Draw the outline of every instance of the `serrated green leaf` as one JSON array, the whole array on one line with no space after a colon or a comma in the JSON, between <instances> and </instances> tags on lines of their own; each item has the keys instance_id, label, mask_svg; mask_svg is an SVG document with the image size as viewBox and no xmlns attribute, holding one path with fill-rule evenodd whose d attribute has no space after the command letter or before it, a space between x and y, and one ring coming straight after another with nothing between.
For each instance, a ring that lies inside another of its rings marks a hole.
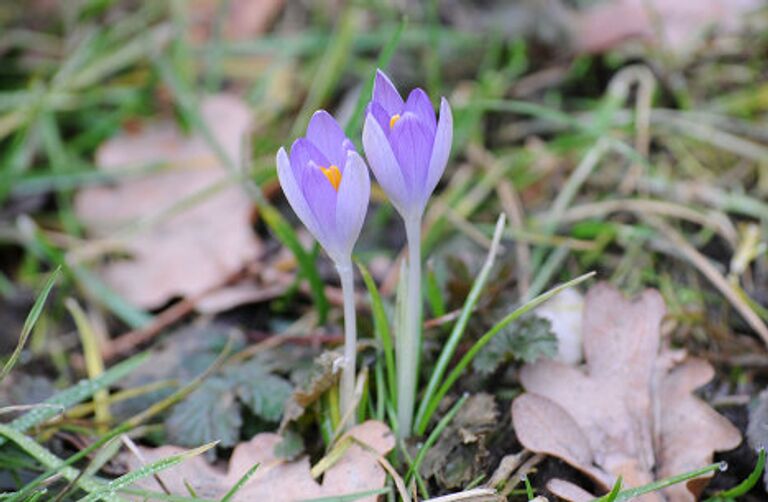
<instances>
[{"instance_id":1,"label":"serrated green leaf","mask_svg":"<svg viewBox=\"0 0 768 502\"><path fill-rule=\"evenodd\" d=\"M268 421L275 422L279 421L282 415L285 403L293 391L292 385L282 378L262 370L261 373L257 373L255 378L245 382L241 381L236 387L237 397L256 415Z\"/></svg>"},{"instance_id":2,"label":"serrated green leaf","mask_svg":"<svg viewBox=\"0 0 768 502\"><path fill-rule=\"evenodd\" d=\"M166 421L169 437L172 442L184 446L191 446L216 440L224 447L234 446L238 442L243 421L243 405L263 420L278 422L282 416L285 403L294 389L288 381L270 372L257 359L245 363L228 367L220 374L210 378L184 401L176 406Z\"/></svg>"},{"instance_id":3,"label":"serrated green leaf","mask_svg":"<svg viewBox=\"0 0 768 502\"><path fill-rule=\"evenodd\" d=\"M183 446L193 446L218 440L223 447L230 447L237 444L242 423L241 411L231 382L220 376L213 376L204 382L201 386L175 407L165 422L170 442Z\"/></svg>"},{"instance_id":4,"label":"serrated green leaf","mask_svg":"<svg viewBox=\"0 0 768 502\"><path fill-rule=\"evenodd\" d=\"M274 453L276 457L290 461L294 460L305 451L305 447L302 435L291 429L287 429L282 435L282 440L274 447Z\"/></svg>"},{"instance_id":5,"label":"serrated green leaf","mask_svg":"<svg viewBox=\"0 0 768 502\"><path fill-rule=\"evenodd\" d=\"M557 339L551 330L551 324L549 320L533 315L529 315L509 324L480 351L473 361L473 368L480 373L489 374L495 371L501 364L514 360L520 360L528 363L533 362L542 357L553 357L557 352Z\"/></svg>"}]
</instances>

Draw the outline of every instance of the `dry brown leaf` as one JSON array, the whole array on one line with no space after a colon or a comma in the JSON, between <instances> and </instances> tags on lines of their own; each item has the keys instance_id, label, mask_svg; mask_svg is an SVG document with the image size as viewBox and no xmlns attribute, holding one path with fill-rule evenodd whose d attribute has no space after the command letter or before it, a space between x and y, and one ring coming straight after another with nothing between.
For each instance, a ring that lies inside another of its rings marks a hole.
<instances>
[{"instance_id":1,"label":"dry brown leaf","mask_svg":"<svg viewBox=\"0 0 768 502\"><path fill-rule=\"evenodd\" d=\"M690 359L669 372L662 381L661 390L661 423L659 461L659 476L663 478L701 467L703 459L712 459L712 450L721 451L733 449L741 442L740 434L727 419L720 415L706 403L695 396L692 392L706 383L714 377L714 371L710 364L700 359ZM673 500L694 500L690 493L698 496L707 483L691 483L687 486L677 485L668 488L667 492ZM694 438L708 438L705 442Z\"/></svg>"},{"instance_id":2,"label":"dry brown leaf","mask_svg":"<svg viewBox=\"0 0 768 502\"><path fill-rule=\"evenodd\" d=\"M583 471L596 481L604 485L610 484L612 480L603 470L594 467L594 457L587 439L579 427L567 411L551 400L536 394L527 393L522 395L513 402L512 410L515 431L529 450L554 456ZM558 431L552 435L551 431Z\"/></svg>"},{"instance_id":3,"label":"dry brown leaf","mask_svg":"<svg viewBox=\"0 0 768 502\"><path fill-rule=\"evenodd\" d=\"M582 488L568 481L556 478L554 478L547 482L546 486L548 490L560 498L573 502L592 502L595 498L594 496Z\"/></svg>"},{"instance_id":4,"label":"dry brown leaf","mask_svg":"<svg viewBox=\"0 0 768 502\"><path fill-rule=\"evenodd\" d=\"M463 487L483 473L490 453L488 449L489 436L498 425L499 412L494 396L487 393L478 393L470 396L424 457L420 471L424 479L435 478L441 488L454 489Z\"/></svg>"},{"instance_id":5,"label":"dry brown leaf","mask_svg":"<svg viewBox=\"0 0 768 502\"><path fill-rule=\"evenodd\" d=\"M219 289L207 294L196 303L195 309L202 314L214 314L228 310L241 305L262 302L274 299L284 294L290 285L288 281L283 280L267 286L254 283L252 280L246 280L225 288Z\"/></svg>"},{"instance_id":6,"label":"dry brown leaf","mask_svg":"<svg viewBox=\"0 0 768 502\"><path fill-rule=\"evenodd\" d=\"M559 457L589 475L607 489L618 476L622 476L625 486L632 487L652 482L655 471L662 477L687 471L710 463L714 452L734 448L740 442L740 434L729 422L691 393L712 377L712 368L703 360L692 360L673 366L680 359L678 353L660 352L660 325L666 310L661 296L655 290L647 290L633 301L625 299L620 292L607 284L601 283L592 288L586 296L582 329L586 367L581 369L560 362L543 360L523 367L521 381L527 392L515 400L512 409L513 422L521 443L532 451L548 453ZM685 502L694 500L694 494L682 486L663 492L668 501ZM639 500L662 500L662 494L648 494Z\"/></svg>"},{"instance_id":7,"label":"dry brown leaf","mask_svg":"<svg viewBox=\"0 0 768 502\"><path fill-rule=\"evenodd\" d=\"M104 238L118 236L122 248L131 257L109 262L102 270L106 282L129 301L143 308L156 308L176 296L196 296L222 283L260 254L260 244L251 228L252 203L242 189L234 183L226 184L230 175L200 135L185 137L171 120L148 126L137 134L126 132L106 142L97 153L96 161L101 170L120 173L131 166L161 163L167 168L139 178L125 178L113 186L92 187L80 191L75 200L76 211L91 235ZM201 108L203 119L225 152L233 159L239 159L241 141L250 123L250 113L245 103L230 95L218 95L204 99ZM218 184L225 184L218 191L171 214L164 214L180 202ZM125 231L126 227L151 218L160 219L135 231Z\"/></svg>"},{"instance_id":8,"label":"dry brown leaf","mask_svg":"<svg viewBox=\"0 0 768 502\"><path fill-rule=\"evenodd\" d=\"M628 39L640 39L652 42L674 52L683 53L691 50L707 28L715 27L731 32L741 27L743 15L764 5L762 0L609 0L597 4L578 15L576 23L576 38L579 50L589 52L602 52Z\"/></svg>"},{"instance_id":9,"label":"dry brown leaf","mask_svg":"<svg viewBox=\"0 0 768 502\"><path fill-rule=\"evenodd\" d=\"M190 28L193 41L202 42L210 38L215 29L214 25L221 7L223 6L228 9L221 28L221 35L226 40L248 40L264 33L277 15L283 8L284 0L231 0L223 5L221 0L193 0L186 3L191 19Z\"/></svg>"},{"instance_id":10,"label":"dry brown leaf","mask_svg":"<svg viewBox=\"0 0 768 502\"><path fill-rule=\"evenodd\" d=\"M307 455L291 462L275 457L274 448L282 440L281 436L271 433L259 434L249 441L238 445L234 450L226 474L211 466L200 457L192 458L160 473L162 481L172 494L181 495L188 493L185 483L189 484L201 497L219 498L258 462L259 467L249 480L235 496L234 501L250 502L260 500L275 502L290 502L315 498L336 496L373 490L385 486L386 473L379 463L379 458L387 454L395 445L394 436L385 424L375 421L368 421L352 428L338 443L350 440L345 437L354 438L351 444L331 467L325 471L322 484L317 482L310 473L310 464ZM175 446L165 446L157 448L140 448L146 464L185 451ZM136 483L143 488L159 492L163 490L154 478L146 478ZM135 457L128 457L128 465L131 470L141 467L142 463ZM373 502L377 499L374 495L360 500Z\"/></svg>"}]
</instances>

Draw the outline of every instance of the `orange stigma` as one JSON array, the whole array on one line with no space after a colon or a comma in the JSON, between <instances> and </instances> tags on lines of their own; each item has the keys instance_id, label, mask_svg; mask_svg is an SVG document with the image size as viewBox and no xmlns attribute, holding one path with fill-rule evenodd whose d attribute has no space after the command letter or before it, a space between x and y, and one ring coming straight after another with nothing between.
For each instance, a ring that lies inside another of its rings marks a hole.
<instances>
[{"instance_id":1,"label":"orange stigma","mask_svg":"<svg viewBox=\"0 0 768 502\"><path fill-rule=\"evenodd\" d=\"M342 175L339 169L336 165L332 165L328 168L320 167L320 168L323 173L337 192L341 181Z\"/></svg>"},{"instance_id":2,"label":"orange stigma","mask_svg":"<svg viewBox=\"0 0 768 502\"><path fill-rule=\"evenodd\" d=\"M401 117L400 114L394 114L391 118L389 124L390 128L393 128L396 123L400 118Z\"/></svg>"}]
</instances>

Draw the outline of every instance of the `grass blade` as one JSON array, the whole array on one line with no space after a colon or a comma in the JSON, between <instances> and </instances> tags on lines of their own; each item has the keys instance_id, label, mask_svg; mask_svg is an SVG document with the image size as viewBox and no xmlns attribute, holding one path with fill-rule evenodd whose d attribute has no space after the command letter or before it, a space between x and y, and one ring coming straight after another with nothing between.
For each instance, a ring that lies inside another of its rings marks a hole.
<instances>
[{"instance_id":1,"label":"grass blade","mask_svg":"<svg viewBox=\"0 0 768 502\"><path fill-rule=\"evenodd\" d=\"M373 497L379 495L391 493L391 488L386 487L384 488L349 494L317 498L309 499L305 499L299 502L353 502L368 497Z\"/></svg>"},{"instance_id":2,"label":"grass blade","mask_svg":"<svg viewBox=\"0 0 768 502\"><path fill-rule=\"evenodd\" d=\"M713 497L709 498L706 502L718 502L722 501L733 500L746 494L760 481L766 462L766 450L762 447L759 452L758 460L754 469L746 479L736 486L730 489L716 493Z\"/></svg>"},{"instance_id":3,"label":"grass blade","mask_svg":"<svg viewBox=\"0 0 768 502\"><path fill-rule=\"evenodd\" d=\"M314 76L301 109L292 125L291 137L296 137L303 133L312 114L326 103L340 79L351 55L355 36L355 31L358 26L359 14L353 4L348 4L341 13L335 26L333 36L328 42L324 53L317 61Z\"/></svg>"},{"instance_id":4,"label":"grass blade","mask_svg":"<svg viewBox=\"0 0 768 502\"><path fill-rule=\"evenodd\" d=\"M632 500L644 494L654 492L679 483L683 482L720 470L727 468L727 464L720 462L682 474L663 479L640 487L628 489L621 492L615 500L617 502L622 502Z\"/></svg>"},{"instance_id":5,"label":"grass blade","mask_svg":"<svg viewBox=\"0 0 768 502\"><path fill-rule=\"evenodd\" d=\"M228 359L232 343L231 338L217 358L204 372L193 379L183 387L172 394L139 413L128 419L120 425L101 437L97 440L48 470L24 486L16 495L24 496L34 489L41 483L55 475L62 469L68 467L77 462L114 438L140 425L150 418L160 413L187 396L202 384L205 379L219 370Z\"/></svg>"},{"instance_id":6,"label":"grass blade","mask_svg":"<svg viewBox=\"0 0 768 502\"><path fill-rule=\"evenodd\" d=\"M80 502L93 502L107 495L128 487L137 481L146 477L150 476L174 466L189 458L202 454L215 446L219 442L212 442L201 446L151 463L117 478L102 486L99 489L80 499Z\"/></svg>"},{"instance_id":7,"label":"grass blade","mask_svg":"<svg viewBox=\"0 0 768 502\"><path fill-rule=\"evenodd\" d=\"M345 128L345 132L348 138L357 137L360 130L364 111L372 93L375 79L375 68L386 68L399 45L401 37L407 23L405 17L398 25L381 51L376 62L376 67L370 71L370 76L362 90L356 104L354 112L350 118Z\"/></svg>"},{"instance_id":8,"label":"grass blade","mask_svg":"<svg viewBox=\"0 0 768 502\"><path fill-rule=\"evenodd\" d=\"M65 466L63 461L58 457L29 437L8 425L0 424L0 435L4 436L4 439L11 441L41 464L50 469L57 469L63 477L70 481L78 480L77 483L80 488L88 492L100 490L105 484L92 478L81 476L79 471L69 466ZM21 492L17 492L16 496L10 500L20 499Z\"/></svg>"},{"instance_id":9,"label":"grass blade","mask_svg":"<svg viewBox=\"0 0 768 502\"><path fill-rule=\"evenodd\" d=\"M64 302L72 317L81 339L87 373L90 379L98 378L104 371L104 363L99 345L98 337L89 319L78 303L73 298L69 298ZM102 433L106 431L106 427L112 420L109 405L109 394L107 389L101 389L94 394L94 404L95 416Z\"/></svg>"},{"instance_id":10,"label":"grass blade","mask_svg":"<svg viewBox=\"0 0 768 502\"><path fill-rule=\"evenodd\" d=\"M252 476L256 472L260 465L260 463L256 463L242 476L222 498L220 502L230 502L237 493L247 482Z\"/></svg>"},{"instance_id":11,"label":"grass blade","mask_svg":"<svg viewBox=\"0 0 768 502\"><path fill-rule=\"evenodd\" d=\"M538 296L529 302L519 307L502 319L481 337L460 360L450 373L426 407L420 423L428 424L440 402L473 359L478 352L497 334L506 326L562 291L581 283L594 276L596 272L589 272L554 288Z\"/></svg>"},{"instance_id":12,"label":"grass blade","mask_svg":"<svg viewBox=\"0 0 768 502\"><path fill-rule=\"evenodd\" d=\"M275 235L285 246L289 248L296 258L301 275L309 282L310 290L313 301L318 313L318 321L321 325L325 323L329 309L329 304L325 294L324 284L318 273L314 256L304 249L295 231L274 207L266 205L260 208L260 214Z\"/></svg>"},{"instance_id":13,"label":"grass blade","mask_svg":"<svg viewBox=\"0 0 768 502\"><path fill-rule=\"evenodd\" d=\"M25 320L19 340L15 349L11 356L0 371L0 383L8 375L17 362L32 330L42 312L45 303L57 279L61 269L58 266L49 277L40 293L38 295L30 311Z\"/></svg>"},{"instance_id":14,"label":"grass blade","mask_svg":"<svg viewBox=\"0 0 768 502\"><path fill-rule=\"evenodd\" d=\"M610 492L604 496L599 498L596 502L615 502L620 494L623 481L622 476L619 476Z\"/></svg>"},{"instance_id":15,"label":"grass blade","mask_svg":"<svg viewBox=\"0 0 768 502\"><path fill-rule=\"evenodd\" d=\"M357 264L369 293L374 324L374 332L375 336L382 345L384 353L387 376L387 385L390 398L396 402L396 382L394 345L389 327L389 323L380 294L372 277L367 269L362 263L358 262Z\"/></svg>"},{"instance_id":16,"label":"grass blade","mask_svg":"<svg viewBox=\"0 0 768 502\"><path fill-rule=\"evenodd\" d=\"M411 476L418 471L428 451L435 443L443 431L453 419L469 397L469 394L464 394L441 419L431 433L418 452L406 475L406 483L410 480Z\"/></svg>"},{"instance_id":17,"label":"grass blade","mask_svg":"<svg viewBox=\"0 0 768 502\"><path fill-rule=\"evenodd\" d=\"M75 264L70 266L63 252L56 248L29 217L25 216L19 220L19 228L22 235L22 243L31 253L60 267L65 277L71 280L75 280L96 299L132 328L136 329L149 325L153 319L151 315L135 307L111 289L92 272L86 268Z\"/></svg>"},{"instance_id":18,"label":"grass blade","mask_svg":"<svg viewBox=\"0 0 768 502\"><path fill-rule=\"evenodd\" d=\"M86 380L56 394L44 402L47 406L37 408L10 422L7 426L15 431L23 432L54 417L70 407L90 397L98 391L119 381L129 374L146 361L148 353L137 355L118 364L109 369L98 378L91 380ZM0 437L0 447L7 442L6 437Z\"/></svg>"},{"instance_id":19,"label":"grass blade","mask_svg":"<svg viewBox=\"0 0 768 502\"><path fill-rule=\"evenodd\" d=\"M502 213L498 218L491 246L483 266L472 286L463 306L460 314L442 350L431 375L416 416L415 427L416 434L423 435L429 422L428 409L433 406L437 407L438 400L434 403L436 391L445 374L448 366L463 335L469 320L489 277L498 249L505 222L505 217Z\"/></svg>"}]
</instances>

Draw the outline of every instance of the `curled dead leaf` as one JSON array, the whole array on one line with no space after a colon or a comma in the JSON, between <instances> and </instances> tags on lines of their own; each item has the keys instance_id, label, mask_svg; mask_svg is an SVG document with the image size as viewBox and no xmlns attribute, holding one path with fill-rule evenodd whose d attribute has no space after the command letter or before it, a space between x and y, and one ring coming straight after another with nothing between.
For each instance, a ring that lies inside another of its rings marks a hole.
<instances>
[{"instance_id":1,"label":"curled dead leaf","mask_svg":"<svg viewBox=\"0 0 768 502\"><path fill-rule=\"evenodd\" d=\"M441 488L455 489L465 486L483 472L489 455L488 446L488 438L498 423L498 410L494 396L485 392L471 395L439 437L438 441L431 447L424 458L421 470L422 476L426 479L434 477Z\"/></svg>"}]
</instances>

